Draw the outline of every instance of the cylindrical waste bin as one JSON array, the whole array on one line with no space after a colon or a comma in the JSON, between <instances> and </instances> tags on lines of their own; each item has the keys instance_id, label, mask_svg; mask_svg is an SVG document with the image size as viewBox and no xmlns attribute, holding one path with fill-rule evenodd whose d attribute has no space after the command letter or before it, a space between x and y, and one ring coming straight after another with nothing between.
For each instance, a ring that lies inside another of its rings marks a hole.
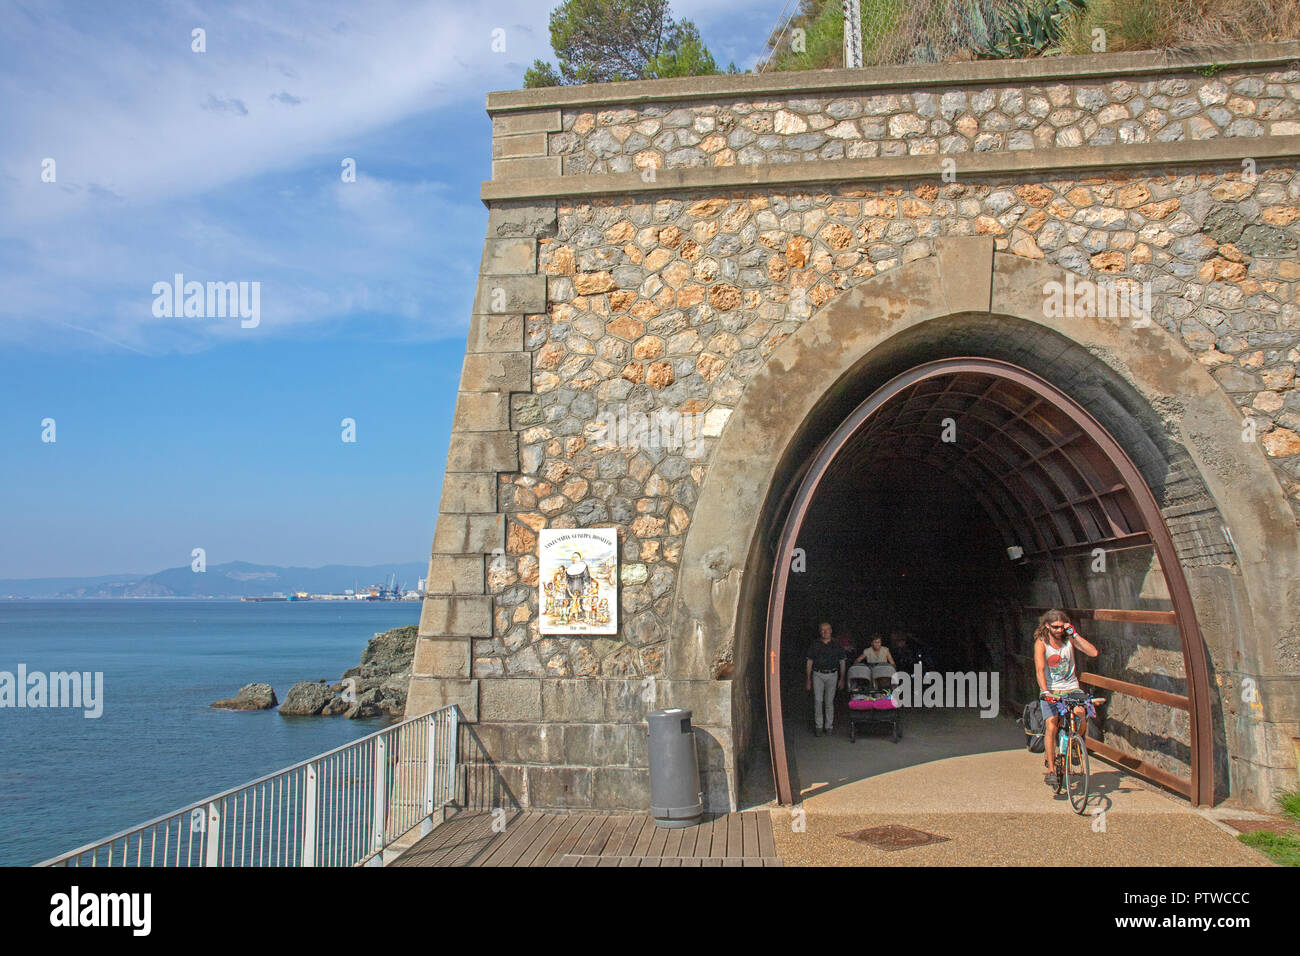
<instances>
[{"instance_id":1,"label":"cylindrical waste bin","mask_svg":"<svg viewBox=\"0 0 1300 956\"><path fill-rule=\"evenodd\" d=\"M666 828L682 828L694 825L703 814L703 800L690 709L670 708L649 713L646 718L649 726L649 755L651 794L651 815L656 826Z\"/></svg>"}]
</instances>

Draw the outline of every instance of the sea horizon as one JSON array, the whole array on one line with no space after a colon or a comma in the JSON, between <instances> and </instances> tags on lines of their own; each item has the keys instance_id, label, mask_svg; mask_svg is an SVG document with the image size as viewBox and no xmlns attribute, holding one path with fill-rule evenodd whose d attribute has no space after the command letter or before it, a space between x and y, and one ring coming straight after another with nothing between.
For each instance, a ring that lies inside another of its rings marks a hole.
<instances>
[{"instance_id":1,"label":"sea horizon","mask_svg":"<svg viewBox=\"0 0 1300 956\"><path fill-rule=\"evenodd\" d=\"M0 671L14 672L21 663L30 672L102 672L103 716L88 720L78 708L0 708L0 865L31 865L345 744L387 726L389 719L351 720L344 717L283 717L275 710L240 712L212 708L213 701L234 696L245 683L270 682L280 703L295 682L339 679L345 670L356 665L373 634L418 622L419 601L315 601L245 602L237 598L82 598L0 599Z\"/></svg>"}]
</instances>

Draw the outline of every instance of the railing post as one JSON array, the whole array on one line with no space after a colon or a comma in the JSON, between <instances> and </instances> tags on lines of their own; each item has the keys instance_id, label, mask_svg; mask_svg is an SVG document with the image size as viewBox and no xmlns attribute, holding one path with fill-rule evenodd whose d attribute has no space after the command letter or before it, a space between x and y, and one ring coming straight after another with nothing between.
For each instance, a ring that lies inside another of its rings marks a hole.
<instances>
[{"instance_id":1,"label":"railing post","mask_svg":"<svg viewBox=\"0 0 1300 956\"><path fill-rule=\"evenodd\" d=\"M303 797L303 814L301 848L301 866L306 867L314 867L315 861L316 826L318 794L318 773L317 766L314 761L305 767L305 785Z\"/></svg>"},{"instance_id":2,"label":"railing post","mask_svg":"<svg viewBox=\"0 0 1300 956\"><path fill-rule=\"evenodd\" d=\"M204 866L209 867L219 867L219 859L221 839L221 820L217 802L210 802L207 807L206 844Z\"/></svg>"},{"instance_id":3,"label":"railing post","mask_svg":"<svg viewBox=\"0 0 1300 956\"><path fill-rule=\"evenodd\" d=\"M373 777L373 802L371 851L377 855L372 859L372 865L382 865L382 851L385 844L385 833L387 802L387 743L385 735L376 738Z\"/></svg>"},{"instance_id":4,"label":"railing post","mask_svg":"<svg viewBox=\"0 0 1300 956\"><path fill-rule=\"evenodd\" d=\"M456 785L458 766L458 721L459 709L455 704L448 710L448 738L447 755L448 759L447 778L447 787L445 793L445 802L454 803L457 796Z\"/></svg>"},{"instance_id":5,"label":"railing post","mask_svg":"<svg viewBox=\"0 0 1300 956\"><path fill-rule=\"evenodd\" d=\"M427 726L426 737L426 771L424 785L425 795L421 827L422 836L430 832L434 824L432 818L436 803L435 788L437 784L436 766L437 754L437 730L439 721L436 712L425 716Z\"/></svg>"}]
</instances>

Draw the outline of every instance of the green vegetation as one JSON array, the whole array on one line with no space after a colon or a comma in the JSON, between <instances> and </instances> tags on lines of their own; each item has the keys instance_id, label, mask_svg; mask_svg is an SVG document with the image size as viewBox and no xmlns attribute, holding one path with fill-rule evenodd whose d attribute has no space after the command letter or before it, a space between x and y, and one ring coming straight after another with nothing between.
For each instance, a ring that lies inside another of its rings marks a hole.
<instances>
[{"instance_id":1,"label":"green vegetation","mask_svg":"<svg viewBox=\"0 0 1300 956\"><path fill-rule=\"evenodd\" d=\"M1281 790L1277 795L1277 802L1285 814L1300 822L1300 788L1289 790Z\"/></svg>"},{"instance_id":2,"label":"green vegetation","mask_svg":"<svg viewBox=\"0 0 1300 956\"><path fill-rule=\"evenodd\" d=\"M565 0L551 12L549 26L551 43L559 68L539 59L525 72L525 88L712 74L720 72L715 61L703 41L696 26L690 20L674 21L670 14L668 0ZM737 72L733 63L728 72Z\"/></svg>"},{"instance_id":3,"label":"green vegetation","mask_svg":"<svg viewBox=\"0 0 1300 956\"><path fill-rule=\"evenodd\" d=\"M1300 0L861 0L864 65L878 65L1103 52L1188 49L1237 43L1300 38ZM778 71L842 67L843 29L840 0L801 0L796 16L771 34L761 69Z\"/></svg>"},{"instance_id":4,"label":"green vegetation","mask_svg":"<svg viewBox=\"0 0 1300 956\"><path fill-rule=\"evenodd\" d=\"M994 29L995 42L976 51L981 58L1021 58L1059 52L1059 44L1069 19L1085 10L1084 0L1051 0L1045 3L1038 0L1013 0L1009 7L1000 13Z\"/></svg>"},{"instance_id":5,"label":"green vegetation","mask_svg":"<svg viewBox=\"0 0 1300 956\"><path fill-rule=\"evenodd\" d=\"M1098 30L1104 31L1104 52L1152 50L1178 50L1221 46L1234 43L1292 39L1300 37L1300 0L1087 0L1085 9L1070 19L1060 43L1061 52L1072 54L1098 52Z\"/></svg>"},{"instance_id":6,"label":"green vegetation","mask_svg":"<svg viewBox=\"0 0 1300 956\"><path fill-rule=\"evenodd\" d=\"M1259 831L1247 834L1241 834L1238 838L1241 842L1262 852L1274 862L1284 866L1300 867L1300 838L1287 834L1279 834L1269 831Z\"/></svg>"},{"instance_id":7,"label":"green vegetation","mask_svg":"<svg viewBox=\"0 0 1300 956\"><path fill-rule=\"evenodd\" d=\"M1251 833L1239 835L1238 839L1247 845L1259 850L1279 865L1294 867L1300 867L1300 838L1292 834L1281 834L1268 830L1262 830ZM1279 791L1275 795L1277 802L1284 814L1300 822L1300 788Z\"/></svg>"}]
</instances>

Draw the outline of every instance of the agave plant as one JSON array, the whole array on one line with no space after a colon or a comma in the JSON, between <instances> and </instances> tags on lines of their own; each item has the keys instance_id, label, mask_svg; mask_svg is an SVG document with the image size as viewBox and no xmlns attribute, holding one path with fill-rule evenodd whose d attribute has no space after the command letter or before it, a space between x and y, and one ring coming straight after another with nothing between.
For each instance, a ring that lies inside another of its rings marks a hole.
<instances>
[{"instance_id":1,"label":"agave plant","mask_svg":"<svg viewBox=\"0 0 1300 956\"><path fill-rule=\"evenodd\" d=\"M994 29L994 41L975 52L980 59L1020 58L1042 55L1059 43L1067 20L1085 9L1085 0L1009 0L1008 6L1001 11Z\"/></svg>"}]
</instances>

